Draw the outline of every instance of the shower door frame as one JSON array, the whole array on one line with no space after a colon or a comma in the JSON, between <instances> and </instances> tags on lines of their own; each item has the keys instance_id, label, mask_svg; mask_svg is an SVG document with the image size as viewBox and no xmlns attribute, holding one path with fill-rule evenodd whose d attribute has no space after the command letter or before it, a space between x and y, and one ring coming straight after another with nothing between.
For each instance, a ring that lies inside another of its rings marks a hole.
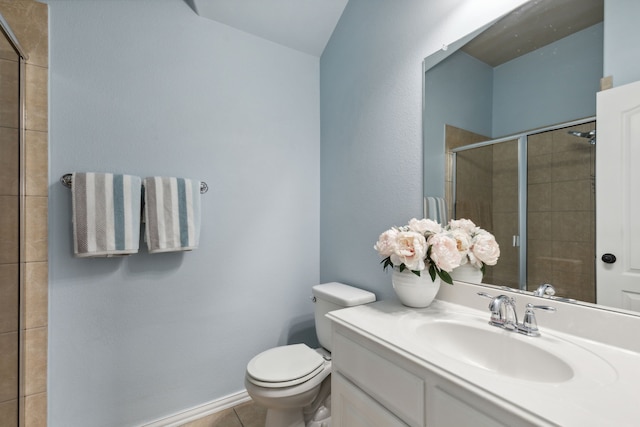
<instances>
[{"instance_id":1,"label":"shower door frame","mask_svg":"<svg viewBox=\"0 0 640 427\"><path fill-rule=\"evenodd\" d=\"M24 331L24 311L25 299L24 290L25 286L24 267L25 260L23 247L25 240L25 226L24 215L25 209L26 181L25 172L26 168L25 139L25 105L26 81L25 76L26 62L30 57L19 42L15 34L2 14L0 12L0 35L5 37L8 43L14 50L18 58L18 147L18 176L19 184L17 197L18 201L18 216L17 220L18 234L17 246L18 260L18 282L16 283L18 299L18 335L17 372L17 388L16 392L17 412L16 427L25 424L24 417L25 411L23 402L25 395L24 383L25 371L25 359L26 355Z\"/></svg>"},{"instance_id":2,"label":"shower door frame","mask_svg":"<svg viewBox=\"0 0 640 427\"><path fill-rule=\"evenodd\" d=\"M518 248L518 256L519 260L518 273L518 285L520 290L527 290L527 200L528 196L527 192L528 184L527 180L528 170L527 145L529 136L545 132L557 130L592 122L596 122L596 116L591 116L586 118L535 129L499 138L471 144L452 149L452 178L453 182L452 189L452 201L453 211L451 217L455 219L456 215L455 209L456 205L456 181L457 153L460 152L511 141L517 141L518 149L518 229L519 235L513 237L513 245Z\"/></svg>"}]
</instances>

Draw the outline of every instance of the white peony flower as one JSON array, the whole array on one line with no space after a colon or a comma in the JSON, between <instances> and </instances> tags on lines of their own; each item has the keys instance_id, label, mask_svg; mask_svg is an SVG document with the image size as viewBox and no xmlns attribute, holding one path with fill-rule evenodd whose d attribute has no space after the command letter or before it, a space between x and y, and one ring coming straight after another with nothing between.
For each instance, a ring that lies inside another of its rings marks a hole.
<instances>
[{"instance_id":1,"label":"white peony flower","mask_svg":"<svg viewBox=\"0 0 640 427\"><path fill-rule=\"evenodd\" d=\"M397 228L393 228L386 231L379 236L378 242L374 245L374 249L377 250L380 255L387 257L394 253L396 249L397 243L396 243L398 232Z\"/></svg>"},{"instance_id":2,"label":"white peony flower","mask_svg":"<svg viewBox=\"0 0 640 427\"><path fill-rule=\"evenodd\" d=\"M444 234L440 233L429 236L428 243L431 247L431 253L430 255L437 268L445 271L450 272L455 268L459 266L462 260L462 254L457 249L457 241L453 238Z\"/></svg>"},{"instance_id":3,"label":"white peony flower","mask_svg":"<svg viewBox=\"0 0 640 427\"><path fill-rule=\"evenodd\" d=\"M472 239L469 233L464 230L460 228L453 229L448 233L452 238L456 240L457 251L461 253L462 259L461 264L467 264L467 256L471 247L472 243Z\"/></svg>"},{"instance_id":4,"label":"white peony flower","mask_svg":"<svg viewBox=\"0 0 640 427\"><path fill-rule=\"evenodd\" d=\"M391 254L390 257L392 264L398 266L403 263L409 269L413 271L420 271L426 268L424 260L426 256L427 248L427 243L423 234L411 231L402 232L402 231L397 234L395 253Z\"/></svg>"},{"instance_id":5,"label":"white peony flower","mask_svg":"<svg viewBox=\"0 0 640 427\"><path fill-rule=\"evenodd\" d=\"M418 220L414 218L409 221L409 230L417 232L422 234L429 233L440 233L442 230L442 226L434 220L428 219L424 219Z\"/></svg>"},{"instance_id":6,"label":"white peony flower","mask_svg":"<svg viewBox=\"0 0 640 427\"><path fill-rule=\"evenodd\" d=\"M473 244L469 256L473 264L481 268L482 263L489 265L495 265L497 262L500 255L500 251L499 246L493 235L483 230L481 230L473 239Z\"/></svg>"},{"instance_id":7,"label":"white peony flower","mask_svg":"<svg viewBox=\"0 0 640 427\"><path fill-rule=\"evenodd\" d=\"M459 229L471 234L475 233L479 228L471 220L465 219L460 219L458 220L451 220L449 223L449 227L451 230L455 230Z\"/></svg>"}]
</instances>

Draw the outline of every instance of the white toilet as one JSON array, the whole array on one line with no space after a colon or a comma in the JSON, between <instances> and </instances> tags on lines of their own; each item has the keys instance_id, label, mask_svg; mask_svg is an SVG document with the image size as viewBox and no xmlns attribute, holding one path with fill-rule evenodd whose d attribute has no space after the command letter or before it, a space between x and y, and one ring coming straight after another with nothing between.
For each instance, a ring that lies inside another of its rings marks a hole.
<instances>
[{"instance_id":1,"label":"white toilet","mask_svg":"<svg viewBox=\"0 0 640 427\"><path fill-rule=\"evenodd\" d=\"M312 349L304 344L296 344L272 348L257 355L248 363L245 378L245 386L248 393L255 402L267 408L267 415L265 427L330 427L331 323L325 316L328 312L339 309L369 303L375 301L375 294L340 283L334 282L311 287L315 304L315 323L318 340L322 348Z\"/></svg>"}]
</instances>

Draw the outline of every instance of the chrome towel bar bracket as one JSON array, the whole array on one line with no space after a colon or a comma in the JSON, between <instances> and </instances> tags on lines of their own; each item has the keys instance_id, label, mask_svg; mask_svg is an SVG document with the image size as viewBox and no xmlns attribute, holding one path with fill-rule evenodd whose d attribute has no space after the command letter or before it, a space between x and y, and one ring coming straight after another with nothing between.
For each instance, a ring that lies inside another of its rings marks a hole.
<instances>
[{"instance_id":1,"label":"chrome towel bar bracket","mask_svg":"<svg viewBox=\"0 0 640 427\"><path fill-rule=\"evenodd\" d=\"M68 173L69 174L64 174L60 179L60 181L65 187L70 188L72 187L72 174ZM206 182L201 181L200 184L200 192L201 194L205 194L208 190L209 188Z\"/></svg>"}]
</instances>

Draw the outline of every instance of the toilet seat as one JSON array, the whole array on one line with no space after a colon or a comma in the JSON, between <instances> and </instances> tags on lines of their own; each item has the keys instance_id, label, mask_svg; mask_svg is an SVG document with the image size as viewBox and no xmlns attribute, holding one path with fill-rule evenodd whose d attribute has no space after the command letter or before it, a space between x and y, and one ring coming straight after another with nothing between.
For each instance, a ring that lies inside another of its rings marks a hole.
<instances>
[{"instance_id":1,"label":"toilet seat","mask_svg":"<svg viewBox=\"0 0 640 427\"><path fill-rule=\"evenodd\" d=\"M254 357L247 365L247 377L250 382L261 387L274 388L290 387L305 382L314 377L324 370L325 366L325 359L317 352L304 344L295 344L270 349L263 352Z\"/></svg>"}]
</instances>

